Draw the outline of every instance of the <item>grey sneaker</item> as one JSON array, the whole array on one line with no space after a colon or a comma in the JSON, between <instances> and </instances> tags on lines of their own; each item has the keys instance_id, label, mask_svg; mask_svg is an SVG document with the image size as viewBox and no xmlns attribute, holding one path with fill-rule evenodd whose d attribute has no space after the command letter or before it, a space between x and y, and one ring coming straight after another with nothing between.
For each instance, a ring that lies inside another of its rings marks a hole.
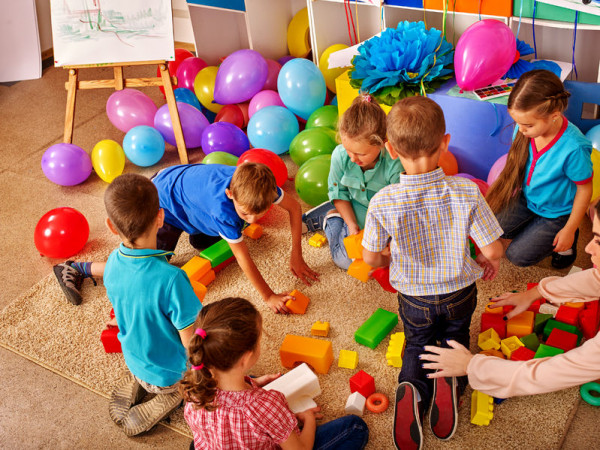
<instances>
[{"instance_id":1,"label":"grey sneaker","mask_svg":"<svg viewBox=\"0 0 600 450\"><path fill-rule=\"evenodd\" d=\"M323 230L323 225L324 219L328 212L335 209L335 207L329 200L311 209L302 215L302 221L306 226L308 230L312 232L316 231Z\"/></svg>"},{"instance_id":2,"label":"grey sneaker","mask_svg":"<svg viewBox=\"0 0 600 450\"><path fill-rule=\"evenodd\" d=\"M146 393L145 390L132 375L125 376L113 390L111 394L109 405L109 414L111 418L115 423L120 424L126 416L131 407L139 403L144 397Z\"/></svg>"},{"instance_id":3,"label":"grey sneaker","mask_svg":"<svg viewBox=\"0 0 600 450\"><path fill-rule=\"evenodd\" d=\"M69 302L75 305L81 304L82 300L80 292L84 277L78 270L71 266L72 261L70 260L54 266L53 270L59 284Z\"/></svg>"},{"instance_id":4,"label":"grey sneaker","mask_svg":"<svg viewBox=\"0 0 600 450\"><path fill-rule=\"evenodd\" d=\"M150 400L131 408L127 414L123 419L121 423L123 430L127 436L134 436L150 430L155 425L160 421L168 416L181 405L182 399L178 392L176 391L170 394L158 394Z\"/></svg>"}]
</instances>

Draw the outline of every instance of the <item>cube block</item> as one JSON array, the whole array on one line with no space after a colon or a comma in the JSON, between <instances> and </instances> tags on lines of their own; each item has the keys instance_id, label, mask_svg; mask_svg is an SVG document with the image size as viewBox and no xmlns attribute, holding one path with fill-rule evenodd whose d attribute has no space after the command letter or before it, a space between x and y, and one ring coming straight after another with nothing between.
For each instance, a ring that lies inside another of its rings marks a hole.
<instances>
[{"instance_id":1,"label":"cube block","mask_svg":"<svg viewBox=\"0 0 600 450\"><path fill-rule=\"evenodd\" d=\"M350 388L351 392L358 392L366 398L375 392L375 387L374 378L370 375L362 370L358 372L350 378Z\"/></svg>"},{"instance_id":2,"label":"cube block","mask_svg":"<svg viewBox=\"0 0 600 450\"><path fill-rule=\"evenodd\" d=\"M338 363L338 367L347 368L352 370L356 368L358 363L358 353L354 351L347 350L341 349L339 354Z\"/></svg>"},{"instance_id":3,"label":"cube block","mask_svg":"<svg viewBox=\"0 0 600 450\"><path fill-rule=\"evenodd\" d=\"M289 310L296 314L304 314L307 308L310 301L309 298L295 289L288 294L296 299L294 300L290 300L286 301L286 305Z\"/></svg>"},{"instance_id":4,"label":"cube block","mask_svg":"<svg viewBox=\"0 0 600 450\"><path fill-rule=\"evenodd\" d=\"M350 265L347 271L348 274L357 279L363 282L367 282L369 279L369 273L373 268L367 264L361 259L355 259Z\"/></svg>"}]
</instances>

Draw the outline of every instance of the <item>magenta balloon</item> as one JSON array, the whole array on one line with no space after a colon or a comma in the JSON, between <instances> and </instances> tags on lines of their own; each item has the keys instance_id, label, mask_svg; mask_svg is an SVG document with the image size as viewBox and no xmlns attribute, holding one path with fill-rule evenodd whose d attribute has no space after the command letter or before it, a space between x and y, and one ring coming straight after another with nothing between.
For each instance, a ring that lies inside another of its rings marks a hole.
<instances>
[{"instance_id":1,"label":"magenta balloon","mask_svg":"<svg viewBox=\"0 0 600 450\"><path fill-rule=\"evenodd\" d=\"M498 177L503 170L506 164L507 156L509 154L504 154L495 161L490 170L488 174L487 180L487 184L491 186Z\"/></svg>"},{"instance_id":2,"label":"magenta balloon","mask_svg":"<svg viewBox=\"0 0 600 450\"><path fill-rule=\"evenodd\" d=\"M110 95L106 105L106 109L107 115L110 121L115 127L124 132L128 132L132 127L143 125L152 126L154 118L157 108L153 101L145 94L138 90L126 88L122 90L116 91Z\"/></svg>"},{"instance_id":3,"label":"magenta balloon","mask_svg":"<svg viewBox=\"0 0 600 450\"><path fill-rule=\"evenodd\" d=\"M460 37L456 46L454 58L454 67L457 83L460 88L466 90L474 90L489 85L506 73L513 63L516 53L516 40L510 28L504 23L494 19L486 19L477 22L470 26Z\"/></svg>"},{"instance_id":4,"label":"magenta balloon","mask_svg":"<svg viewBox=\"0 0 600 450\"><path fill-rule=\"evenodd\" d=\"M267 80L268 72L268 67L267 63L262 55L256 51L248 49L243 49L230 54L219 67L215 80L214 95L215 102L222 105L246 102L261 90Z\"/></svg>"},{"instance_id":5,"label":"magenta balloon","mask_svg":"<svg viewBox=\"0 0 600 450\"><path fill-rule=\"evenodd\" d=\"M277 91L277 80L279 72L281 68L281 64L274 60L270 59L266 59L267 66L268 70L268 75L262 90L270 90Z\"/></svg>"},{"instance_id":6,"label":"magenta balloon","mask_svg":"<svg viewBox=\"0 0 600 450\"><path fill-rule=\"evenodd\" d=\"M43 172L49 180L59 185L66 186L71 186L79 184L86 180L92 172L92 164L90 156L81 148L73 144L65 143L59 143L48 148L42 156L41 164Z\"/></svg>"},{"instance_id":7,"label":"magenta balloon","mask_svg":"<svg viewBox=\"0 0 600 450\"><path fill-rule=\"evenodd\" d=\"M186 103L181 102L177 102L177 106L184 137L186 147L193 148L201 146L202 133L209 124L208 120L200 110ZM170 114L167 103L159 108L155 115L153 125L161 134L168 143L175 146L176 143Z\"/></svg>"},{"instance_id":8,"label":"magenta balloon","mask_svg":"<svg viewBox=\"0 0 600 450\"><path fill-rule=\"evenodd\" d=\"M229 153L238 157L250 148L250 144L247 136L240 128L228 122L217 122L207 126L202 135L202 150L206 154L218 151Z\"/></svg>"},{"instance_id":9,"label":"magenta balloon","mask_svg":"<svg viewBox=\"0 0 600 450\"><path fill-rule=\"evenodd\" d=\"M263 90L255 95L252 99L249 104L248 111L249 117L252 117L254 113L264 107L269 106L280 106L285 107L279 95L276 91L270 90Z\"/></svg>"},{"instance_id":10,"label":"magenta balloon","mask_svg":"<svg viewBox=\"0 0 600 450\"><path fill-rule=\"evenodd\" d=\"M207 67L207 63L203 59L196 57L188 57L182 61L179 65L177 69L176 75L178 84L176 85L179 87L183 87L189 89L194 93L194 83L196 76L201 69Z\"/></svg>"}]
</instances>

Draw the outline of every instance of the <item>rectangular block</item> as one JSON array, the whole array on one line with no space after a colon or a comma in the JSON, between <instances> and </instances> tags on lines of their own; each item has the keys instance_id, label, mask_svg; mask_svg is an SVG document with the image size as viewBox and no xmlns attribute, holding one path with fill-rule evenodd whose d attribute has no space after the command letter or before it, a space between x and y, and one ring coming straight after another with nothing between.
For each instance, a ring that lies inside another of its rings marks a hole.
<instances>
[{"instance_id":1,"label":"rectangular block","mask_svg":"<svg viewBox=\"0 0 600 450\"><path fill-rule=\"evenodd\" d=\"M122 353L121 343L118 339L119 327L110 327L103 330L101 334L101 341L104 347L106 353Z\"/></svg>"},{"instance_id":2,"label":"rectangular block","mask_svg":"<svg viewBox=\"0 0 600 450\"><path fill-rule=\"evenodd\" d=\"M218 273L226 267L236 260L234 255L226 260L222 262L218 265L213 268L213 270L215 273L216 274Z\"/></svg>"},{"instance_id":3,"label":"rectangular block","mask_svg":"<svg viewBox=\"0 0 600 450\"><path fill-rule=\"evenodd\" d=\"M206 259L198 256L194 256L186 263L180 268L185 271L188 276L190 280L198 281L202 277L211 269L211 263Z\"/></svg>"},{"instance_id":4,"label":"rectangular block","mask_svg":"<svg viewBox=\"0 0 600 450\"><path fill-rule=\"evenodd\" d=\"M310 369L307 364L303 363L265 386L264 390L274 390L283 393L292 412L297 413L317 406L313 398L321 394L321 390L318 378Z\"/></svg>"},{"instance_id":5,"label":"rectangular block","mask_svg":"<svg viewBox=\"0 0 600 450\"><path fill-rule=\"evenodd\" d=\"M373 349L377 346L398 323L398 318L397 314L388 311L381 308L378 308L361 326L355 333L354 337L356 342Z\"/></svg>"},{"instance_id":6,"label":"rectangular block","mask_svg":"<svg viewBox=\"0 0 600 450\"><path fill-rule=\"evenodd\" d=\"M539 348L538 349L535 354L534 358L541 358L553 356L560 354L565 352L561 349L556 348L545 344L540 344Z\"/></svg>"},{"instance_id":7,"label":"rectangular block","mask_svg":"<svg viewBox=\"0 0 600 450\"><path fill-rule=\"evenodd\" d=\"M263 232L263 229L261 225L254 223L253 224L249 224L245 229L244 227L243 234L246 236L252 239L258 239L262 236Z\"/></svg>"},{"instance_id":8,"label":"rectangular block","mask_svg":"<svg viewBox=\"0 0 600 450\"><path fill-rule=\"evenodd\" d=\"M347 252L348 257L351 259L362 259L362 252L363 248L362 245L363 233L362 229L360 232L354 235L347 236L343 241Z\"/></svg>"},{"instance_id":9,"label":"rectangular block","mask_svg":"<svg viewBox=\"0 0 600 450\"><path fill-rule=\"evenodd\" d=\"M380 267L374 270L371 275L380 285L386 292L396 293L397 291L391 284L389 278L389 266L387 267Z\"/></svg>"},{"instance_id":10,"label":"rectangular block","mask_svg":"<svg viewBox=\"0 0 600 450\"><path fill-rule=\"evenodd\" d=\"M554 319L549 319L546 323L543 330L543 335L544 339L547 339L554 328L558 328L563 330L577 335L578 337L577 345L579 345L583 336L582 332L576 327L572 325L563 323L558 321Z\"/></svg>"},{"instance_id":11,"label":"rectangular block","mask_svg":"<svg viewBox=\"0 0 600 450\"><path fill-rule=\"evenodd\" d=\"M503 320L503 315L484 312L481 316L480 327L481 333L487 330L492 327L499 335L500 339L504 339L506 336L506 321Z\"/></svg>"},{"instance_id":12,"label":"rectangular block","mask_svg":"<svg viewBox=\"0 0 600 450\"><path fill-rule=\"evenodd\" d=\"M565 305L561 305L558 310L557 315L556 313L555 319L561 322L569 324L577 327L578 321L578 316L581 309L569 307Z\"/></svg>"},{"instance_id":13,"label":"rectangular block","mask_svg":"<svg viewBox=\"0 0 600 450\"><path fill-rule=\"evenodd\" d=\"M510 360L517 361L526 361L534 358L535 355L535 351L533 351L526 347L521 347L513 351L511 355Z\"/></svg>"},{"instance_id":14,"label":"rectangular block","mask_svg":"<svg viewBox=\"0 0 600 450\"><path fill-rule=\"evenodd\" d=\"M215 280L216 276L215 271L211 269L198 279L198 282L204 285L204 286L208 286L211 282Z\"/></svg>"},{"instance_id":15,"label":"rectangular block","mask_svg":"<svg viewBox=\"0 0 600 450\"><path fill-rule=\"evenodd\" d=\"M546 345L561 349L566 352L576 347L577 345L578 336L572 333L556 328L554 328L551 332L548 338L545 343Z\"/></svg>"},{"instance_id":16,"label":"rectangular block","mask_svg":"<svg viewBox=\"0 0 600 450\"><path fill-rule=\"evenodd\" d=\"M211 267L215 267L233 256L233 254L229 245L226 241L222 239L216 243L201 252L200 253L200 257L204 258L210 261Z\"/></svg>"},{"instance_id":17,"label":"rectangular block","mask_svg":"<svg viewBox=\"0 0 600 450\"><path fill-rule=\"evenodd\" d=\"M520 337L525 336L533 332L534 319L534 312L530 311L525 311L512 318L507 321L507 336L515 336Z\"/></svg>"},{"instance_id":18,"label":"rectangular block","mask_svg":"<svg viewBox=\"0 0 600 450\"><path fill-rule=\"evenodd\" d=\"M207 290L206 286L199 282L194 280L190 280L191 284L194 291L200 302L201 304L207 292Z\"/></svg>"},{"instance_id":19,"label":"rectangular block","mask_svg":"<svg viewBox=\"0 0 600 450\"><path fill-rule=\"evenodd\" d=\"M509 17L513 15L513 7L512 0L494 0L490 1L472 0L454 0L446 3L447 5L448 11L462 12L475 14L490 15L496 16ZM423 0L423 5L425 9L443 10L445 0Z\"/></svg>"},{"instance_id":20,"label":"rectangular block","mask_svg":"<svg viewBox=\"0 0 600 450\"><path fill-rule=\"evenodd\" d=\"M286 335L280 348L280 357L282 365L287 368L293 368L298 363L305 362L318 373L327 374L333 361L333 356L332 345L330 341L293 335Z\"/></svg>"},{"instance_id":21,"label":"rectangular block","mask_svg":"<svg viewBox=\"0 0 600 450\"><path fill-rule=\"evenodd\" d=\"M405 347L405 332L398 332L391 335L387 350L386 355L387 364L391 366L401 368L403 362L402 360Z\"/></svg>"},{"instance_id":22,"label":"rectangular block","mask_svg":"<svg viewBox=\"0 0 600 450\"><path fill-rule=\"evenodd\" d=\"M473 389L471 403L471 423L481 426L488 426L493 416L493 397Z\"/></svg>"},{"instance_id":23,"label":"rectangular block","mask_svg":"<svg viewBox=\"0 0 600 450\"><path fill-rule=\"evenodd\" d=\"M309 298L304 295L300 292L295 289L288 294L296 299L294 300L288 300L286 303L287 308L291 311L296 314L304 314L307 308L310 301Z\"/></svg>"}]
</instances>

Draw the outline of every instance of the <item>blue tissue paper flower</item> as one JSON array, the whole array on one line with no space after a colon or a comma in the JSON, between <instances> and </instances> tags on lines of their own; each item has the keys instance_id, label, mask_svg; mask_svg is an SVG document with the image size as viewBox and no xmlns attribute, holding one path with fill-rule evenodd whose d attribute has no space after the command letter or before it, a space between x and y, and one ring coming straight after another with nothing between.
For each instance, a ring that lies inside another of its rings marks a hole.
<instances>
[{"instance_id":1,"label":"blue tissue paper flower","mask_svg":"<svg viewBox=\"0 0 600 450\"><path fill-rule=\"evenodd\" d=\"M536 69L542 69L550 71L559 77L561 74L561 70L559 65L552 61L544 60L533 61L533 62L524 60L519 58L510 68L502 78L517 79L524 73ZM526 42L517 39L517 44L516 49L519 56L526 56L534 53L534 49L529 46Z\"/></svg>"},{"instance_id":2,"label":"blue tissue paper flower","mask_svg":"<svg viewBox=\"0 0 600 450\"><path fill-rule=\"evenodd\" d=\"M380 36L369 39L358 48L359 54L353 58L353 68L350 72L351 85L374 96L381 103L392 105L400 99L408 96L417 95L421 89L421 82L427 92L431 92L439 84L452 76L453 69L448 67L453 64L454 51L451 44L446 41L439 30L432 28L427 30L423 22L405 22L399 22L396 28L389 28L382 32Z\"/></svg>"}]
</instances>

